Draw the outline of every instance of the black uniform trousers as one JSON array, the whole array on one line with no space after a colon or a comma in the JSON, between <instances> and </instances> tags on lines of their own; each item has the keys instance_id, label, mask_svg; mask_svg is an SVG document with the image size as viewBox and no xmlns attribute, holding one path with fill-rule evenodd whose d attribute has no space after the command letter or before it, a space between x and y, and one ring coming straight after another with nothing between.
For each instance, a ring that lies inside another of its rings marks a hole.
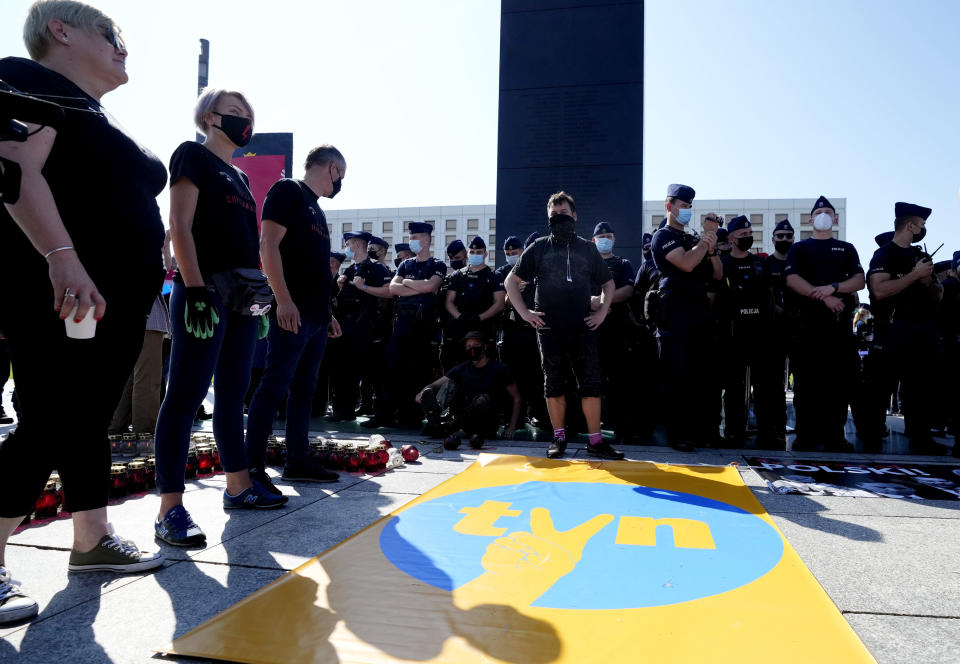
<instances>
[{"instance_id":1,"label":"black uniform trousers","mask_svg":"<svg viewBox=\"0 0 960 664\"><path fill-rule=\"evenodd\" d=\"M403 422L412 424L421 420L420 408L414 400L416 394L440 375L438 355L439 334L435 310L431 308L398 306L395 313L393 331L387 349L387 370L382 392L382 398L378 399L376 416L379 421L391 421L395 414Z\"/></svg>"},{"instance_id":2,"label":"black uniform trousers","mask_svg":"<svg viewBox=\"0 0 960 664\"><path fill-rule=\"evenodd\" d=\"M519 391L530 416L536 418L541 427L550 427L544 394L544 375L541 363L536 331L527 322L507 320L504 324L499 345L500 360L510 368L514 376Z\"/></svg>"},{"instance_id":3,"label":"black uniform trousers","mask_svg":"<svg viewBox=\"0 0 960 664\"><path fill-rule=\"evenodd\" d=\"M706 296L695 298L681 294L666 293L661 302L662 318L659 341L661 367L665 384L665 423L668 441L672 444L686 442L703 444L712 442L718 434L713 417L702 417L703 410L712 411L707 402L711 393L709 376L713 370L708 352L711 335L709 304Z\"/></svg>"},{"instance_id":4,"label":"black uniform trousers","mask_svg":"<svg viewBox=\"0 0 960 664\"><path fill-rule=\"evenodd\" d=\"M602 375L602 419L604 424L613 430L618 438L626 436L632 430L634 419L629 411L630 380L638 374L637 365L639 359L638 348L631 336L630 321L624 316L612 312L597 330L597 344Z\"/></svg>"},{"instance_id":5,"label":"black uniform trousers","mask_svg":"<svg viewBox=\"0 0 960 664\"><path fill-rule=\"evenodd\" d=\"M330 373L333 413L335 417L346 418L355 416L360 394L360 382L369 372L368 366L374 359L371 354L373 344L375 319L367 312L362 312L357 315L348 316L338 320L341 326L342 333L336 354L331 356Z\"/></svg>"},{"instance_id":6,"label":"black uniform trousers","mask_svg":"<svg viewBox=\"0 0 960 664\"><path fill-rule=\"evenodd\" d=\"M908 437L921 439L929 437L936 386L933 379L939 346L939 336L934 321L903 321L893 320L888 331L886 347L887 387L889 391L894 390L898 379L902 387L902 410L904 415L905 433Z\"/></svg>"},{"instance_id":7,"label":"black uniform trousers","mask_svg":"<svg viewBox=\"0 0 960 664\"><path fill-rule=\"evenodd\" d=\"M804 445L824 445L829 448L835 448L845 442L844 430L848 413L848 407L857 378L859 363L855 337L846 318L839 321L807 326L801 330L793 370L795 382L794 397L797 440L802 440Z\"/></svg>"},{"instance_id":8,"label":"black uniform trousers","mask_svg":"<svg viewBox=\"0 0 960 664\"><path fill-rule=\"evenodd\" d=\"M747 379L748 367L750 374L750 385L753 389L754 409L757 425L758 439L770 439L778 433L777 388L783 390L782 374L783 360L778 365L771 341L772 331L765 325L747 325L739 326L735 324L732 337L726 345L726 368L724 374L724 433L729 437L742 437L747 427L749 397Z\"/></svg>"}]
</instances>

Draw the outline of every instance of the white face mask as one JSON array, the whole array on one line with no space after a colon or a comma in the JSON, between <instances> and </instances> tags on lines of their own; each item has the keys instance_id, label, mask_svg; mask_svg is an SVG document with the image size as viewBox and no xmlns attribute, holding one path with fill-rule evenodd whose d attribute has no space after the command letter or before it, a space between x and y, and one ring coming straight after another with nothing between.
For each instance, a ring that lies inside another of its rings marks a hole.
<instances>
[{"instance_id":1,"label":"white face mask","mask_svg":"<svg viewBox=\"0 0 960 664\"><path fill-rule=\"evenodd\" d=\"M510 255L506 256L506 262L511 265L515 265L518 261L520 256L518 255Z\"/></svg>"},{"instance_id":2,"label":"white face mask","mask_svg":"<svg viewBox=\"0 0 960 664\"><path fill-rule=\"evenodd\" d=\"M821 212L813 218L813 228L818 231L826 231L831 229L833 225L833 219L831 215L825 212Z\"/></svg>"}]
</instances>

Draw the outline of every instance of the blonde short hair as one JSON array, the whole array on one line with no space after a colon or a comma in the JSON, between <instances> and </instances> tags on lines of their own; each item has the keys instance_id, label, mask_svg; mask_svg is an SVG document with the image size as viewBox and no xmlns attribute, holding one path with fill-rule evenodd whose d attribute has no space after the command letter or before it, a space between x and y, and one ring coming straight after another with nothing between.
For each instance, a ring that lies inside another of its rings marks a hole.
<instances>
[{"instance_id":1,"label":"blonde short hair","mask_svg":"<svg viewBox=\"0 0 960 664\"><path fill-rule=\"evenodd\" d=\"M31 58L36 61L41 59L46 55L53 38L48 27L49 20L58 19L69 25L93 32L100 30L112 30L119 35L120 29L113 20L95 7L73 0L36 0L29 9L23 30L24 43Z\"/></svg>"},{"instance_id":2,"label":"blonde short hair","mask_svg":"<svg viewBox=\"0 0 960 664\"><path fill-rule=\"evenodd\" d=\"M250 114L251 122L254 122L254 112L250 104L243 93L238 91L219 88L206 87L202 91L197 101L194 116L194 122L199 131L205 134L208 132L209 128L203 117L214 109L222 97L226 95L231 95L237 97L246 108Z\"/></svg>"}]
</instances>

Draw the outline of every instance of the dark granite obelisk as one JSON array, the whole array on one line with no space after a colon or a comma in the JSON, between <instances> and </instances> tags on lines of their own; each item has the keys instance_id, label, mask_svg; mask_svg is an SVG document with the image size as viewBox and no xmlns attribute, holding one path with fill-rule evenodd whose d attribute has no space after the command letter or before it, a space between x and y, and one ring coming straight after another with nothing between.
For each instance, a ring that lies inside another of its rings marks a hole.
<instances>
[{"instance_id":1,"label":"dark granite obelisk","mask_svg":"<svg viewBox=\"0 0 960 664\"><path fill-rule=\"evenodd\" d=\"M501 0L501 19L497 207L497 244L511 234L523 239L534 230L546 234L546 202L550 194L563 189L575 198L579 218L578 233L588 239L596 222L607 221L614 227L617 240L615 252L639 266L642 225L643 43L643 0ZM503 262L502 252L497 252L498 264Z\"/></svg>"}]
</instances>

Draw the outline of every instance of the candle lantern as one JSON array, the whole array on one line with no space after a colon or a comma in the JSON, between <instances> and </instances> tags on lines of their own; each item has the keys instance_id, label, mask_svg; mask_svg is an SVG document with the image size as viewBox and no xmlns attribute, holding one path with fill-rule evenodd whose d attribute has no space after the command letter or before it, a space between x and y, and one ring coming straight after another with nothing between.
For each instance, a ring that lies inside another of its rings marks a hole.
<instances>
[{"instance_id":1,"label":"candle lantern","mask_svg":"<svg viewBox=\"0 0 960 664\"><path fill-rule=\"evenodd\" d=\"M401 453L405 461L409 462L416 461L419 456L419 452L417 448L413 445L407 444L409 445L403 445L401 449Z\"/></svg>"},{"instance_id":2,"label":"candle lantern","mask_svg":"<svg viewBox=\"0 0 960 664\"><path fill-rule=\"evenodd\" d=\"M210 445L211 449L212 457L212 462L213 464L212 469L214 473L220 473L224 471L221 464L219 449L215 443Z\"/></svg>"},{"instance_id":3,"label":"candle lantern","mask_svg":"<svg viewBox=\"0 0 960 664\"><path fill-rule=\"evenodd\" d=\"M154 456L148 456L145 461L147 472L147 485L150 489L156 487L156 461Z\"/></svg>"},{"instance_id":4,"label":"candle lantern","mask_svg":"<svg viewBox=\"0 0 960 664\"><path fill-rule=\"evenodd\" d=\"M119 463L111 465L110 474L110 495L113 497L120 497L126 494L129 486L129 478L126 464Z\"/></svg>"},{"instance_id":5,"label":"candle lantern","mask_svg":"<svg viewBox=\"0 0 960 664\"><path fill-rule=\"evenodd\" d=\"M132 457L136 456L138 439L137 434L133 433L122 434L121 451L122 456Z\"/></svg>"},{"instance_id":6,"label":"candle lantern","mask_svg":"<svg viewBox=\"0 0 960 664\"><path fill-rule=\"evenodd\" d=\"M354 472L360 470L362 462L362 457L360 451L351 446L345 453L344 468L350 472Z\"/></svg>"},{"instance_id":7,"label":"candle lantern","mask_svg":"<svg viewBox=\"0 0 960 664\"><path fill-rule=\"evenodd\" d=\"M135 459L127 464L129 483L130 492L141 492L146 490L147 486L147 470L145 461L140 459Z\"/></svg>"},{"instance_id":8,"label":"candle lantern","mask_svg":"<svg viewBox=\"0 0 960 664\"><path fill-rule=\"evenodd\" d=\"M199 464L196 450L188 450L185 468L185 479L192 479L196 477L198 472Z\"/></svg>"},{"instance_id":9,"label":"candle lantern","mask_svg":"<svg viewBox=\"0 0 960 664\"><path fill-rule=\"evenodd\" d=\"M213 451L212 447L206 444L197 445L196 451L197 463L197 475L210 475L213 471Z\"/></svg>"},{"instance_id":10,"label":"candle lantern","mask_svg":"<svg viewBox=\"0 0 960 664\"><path fill-rule=\"evenodd\" d=\"M57 481L52 478L47 481L44 489L37 498L35 502L34 509L35 518L40 519L52 518L57 514L61 501L60 497L57 490Z\"/></svg>"},{"instance_id":11,"label":"candle lantern","mask_svg":"<svg viewBox=\"0 0 960 664\"><path fill-rule=\"evenodd\" d=\"M151 433L139 433L138 437L137 456L144 457L154 453L154 435Z\"/></svg>"},{"instance_id":12,"label":"candle lantern","mask_svg":"<svg viewBox=\"0 0 960 664\"><path fill-rule=\"evenodd\" d=\"M110 443L111 455L118 456L122 454L122 436L119 434L111 434L107 436Z\"/></svg>"}]
</instances>

